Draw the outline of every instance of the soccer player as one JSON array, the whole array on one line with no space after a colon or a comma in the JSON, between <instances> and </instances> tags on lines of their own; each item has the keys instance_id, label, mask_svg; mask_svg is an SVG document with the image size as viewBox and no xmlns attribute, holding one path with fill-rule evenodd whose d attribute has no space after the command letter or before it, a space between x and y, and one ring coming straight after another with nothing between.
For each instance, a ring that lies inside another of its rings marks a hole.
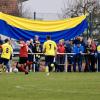
<instances>
[{"instance_id":1,"label":"soccer player","mask_svg":"<svg viewBox=\"0 0 100 100\"><path fill-rule=\"evenodd\" d=\"M19 58L19 65L18 65L20 70L24 72L26 73L24 74L28 74L28 71L25 69L28 58L28 47L26 43L21 39L20 42L19 47L20 45Z\"/></svg>"},{"instance_id":2,"label":"soccer player","mask_svg":"<svg viewBox=\"0 0 100 100\"><path fill-rule=\"evenodd\" d=\"M54 58L56 55L57 50L57 46L55 42L51 40L51 37L49 36L48 35L46 39L48 40L45 42L44 41L43 47L43 51L45 54L46 70L47 74L50 72L48 71L52 71L52 68L50 67L53 62L54 62Z\"/></svg>"},{"instance_id":3,"label":"soccer player","mask_svg":"<svg viewBox=\"0 0 100 100\"><path fill-rule=\"evenodd\" d=\"M13 50L11 46L10 40L9 39L5 39L5 43L4 44L0 46L2 50L0 61L0 72L2 72L2 64L7 65L9 61Z\"/></svg>"},{"instance_id":4,"label":"soccer player","mask_svg":"<svg viewBox=\"0 0 100 100\"><path fill-rule=\"evenodd\" d=\"M100 44L98 44L97 49L97 54L98 62L98 66L97 71L100 72Z\"/></svg>"}]
</instances>

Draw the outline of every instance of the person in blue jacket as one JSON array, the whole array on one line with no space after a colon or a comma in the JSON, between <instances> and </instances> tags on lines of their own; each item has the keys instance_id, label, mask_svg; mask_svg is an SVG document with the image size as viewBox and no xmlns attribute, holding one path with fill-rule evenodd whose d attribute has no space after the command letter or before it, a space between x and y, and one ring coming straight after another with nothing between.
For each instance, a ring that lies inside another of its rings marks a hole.
<instances>
[{"instance_id":1,"label":"person in blue jacket","mask_svg":"<svg viewBox=\"0 0 100 100\"><path fill-rule=\"evenodd\" d=\"M73 49L73 53L75 53L73 57L73 71L76 72L76 63L78 63L78 68L79 72L81 72L82 64L82 53L84 53L84 47L79 43L78 43L74 45Z\"/></svg>"}]
</instances>

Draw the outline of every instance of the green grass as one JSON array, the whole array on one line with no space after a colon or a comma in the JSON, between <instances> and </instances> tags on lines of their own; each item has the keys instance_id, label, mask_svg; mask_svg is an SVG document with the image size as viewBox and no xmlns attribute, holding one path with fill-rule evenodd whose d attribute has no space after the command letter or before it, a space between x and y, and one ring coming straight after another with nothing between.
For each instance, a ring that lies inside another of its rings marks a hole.
<instances>
[{"instance_id":1,"label":"green grass","mask_svg":"<svg viewBox=\"0 0 100 100\"><path fill-rule=\"evenodd\" d=\"M46 74L44 73L31 73L28 75L24 75L24 73L14 73L8 74L4 73L0 75L0 100L100 100L100 73L51 73L50 76L46 76Z\"/></svg>"}]
</instances>

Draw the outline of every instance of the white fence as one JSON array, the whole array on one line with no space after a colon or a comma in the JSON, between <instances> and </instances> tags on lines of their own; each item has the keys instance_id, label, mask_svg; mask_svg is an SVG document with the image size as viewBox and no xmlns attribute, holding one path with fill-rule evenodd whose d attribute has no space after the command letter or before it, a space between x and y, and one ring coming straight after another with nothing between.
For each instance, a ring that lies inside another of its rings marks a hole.
<instances>
[{"instance_id":1,"label":"white fence","mask_svg":"<svg viewBox=\"0 0 100 100\"><path fill-rule=\"evenodd\" d=\"M70 55L74 55L76 53L57 53L57 55L62 55L66 55L64 56L65 58L64 64L57 64L60 65L64 65L64 71L67 72L68 62L68 56ZM44 53L28 53L33 55L33 61L36 61L36 55L41 55L41 57L44 57L45 59L45 57ZM84 66L82 66L83 69L85 66L85 60L83 60L82 59L82 63ZM96 70L97 68L97 73L98 71L98 60L96 64L95 65ZM80 54L82 55L84 59L86 58L84 56L88 54L85 53ZM35 73L35 64L33 64L34 70ZM14 53L14 55L18 55L20 53ZM56 57L58 56L56 56L54 60L55 63L56 61ZM71 64L71 67L73 67L73 64Z\"/></svg>"}]
</instances>

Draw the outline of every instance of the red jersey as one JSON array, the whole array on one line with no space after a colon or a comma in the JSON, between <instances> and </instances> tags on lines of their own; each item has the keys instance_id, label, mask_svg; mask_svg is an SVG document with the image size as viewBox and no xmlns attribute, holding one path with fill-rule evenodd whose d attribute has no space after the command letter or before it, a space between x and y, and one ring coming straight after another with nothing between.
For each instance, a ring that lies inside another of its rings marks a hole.
<instances>
[{"instance_id":1,"label":"red jersey","mask_svg":"<svg viewBox=\"0 0 100 100\"><path fill-rule=\"evenodd\" d=\"M26 43L21 44L22 46L21 45L19 56L22 57L28 57L28 48Z\"/></svg>"},{"instance_id":2,"label":"red jersey","mask_svg":"<svg viewBox=\"0 0 100 100\"><path fill-rule=\"evenodd\" d=\"M58 44L57 47L58 48L57 51L59 53L65 53L65 49L64 45L62 45Z\"/></svg>"}]
</instances>

